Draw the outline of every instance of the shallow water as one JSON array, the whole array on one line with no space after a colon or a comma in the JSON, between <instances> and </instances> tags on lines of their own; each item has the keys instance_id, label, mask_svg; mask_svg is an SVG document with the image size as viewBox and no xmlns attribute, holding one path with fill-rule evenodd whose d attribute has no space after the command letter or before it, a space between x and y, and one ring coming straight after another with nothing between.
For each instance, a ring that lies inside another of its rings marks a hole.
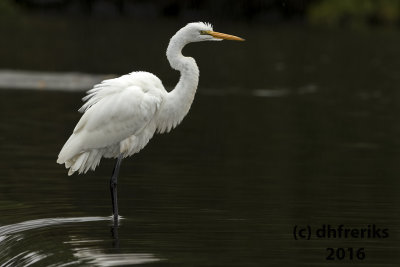
<instances>
[{"instance_id":1,"label":"shallow water","mask_svg":"<svg viewBox=\"0 0 400 267\"><path fill-rule=\"evenodd\" d=\"M381 91L331 91L325 88L309 86L308 88L260 89L249 92L224 89L200 89L189 115L178 128L168 134L155 136L144 150L123 162L119 182L119 204L122 217L117 238L112 235L111 207L108 184L114 161L104 159L96 171L84 175L68 177L64 168L55 162L56 156L79 117L78 110L83 93L1 90L0 167L2 175L0 186L0 265L5 266L108 266L144 264L154 266L336 266L340 261L327 260L327 248L365 248L366 259L343 259L341 263L366 266L398 266L400 262L399 216L400 126L398 99ZM365 228L374 224L389 231L388 238L313 238L309 240L294 240L293 229L295 225L310 225L314 230L324 224L336 227L343 223L346 228Z\"/></svg>"},{"instance_id":2,"label":"shallow water","mask_svg":"<svg viewBox=\"0 0 400 267\"><path fill-rule=\"evenodd\" d=\"M374 29L357 31L332 30L280 25L228 24L217 20L215 29L247 38L245 43L214 43L192 44L183 53L195 57L201 70L199 92L188 116L179 127L168 134L155 136L144 150L123 162L119 182L119 206L122 217L120 227L112 235L111 207L108 184L114 161L104 159L95 172L68 177L66 170L55 162L57 155L79 118L82 93L0 90L0 266L105 266L128 265L171 266L335 266L348 264L363 266L400 266L399 210L400 198L400 113L399 102L400 36L397 30ZM147 21L95 19L60 19L49 17L29 20L21 24L0 25L1 36L7 36L0 44L0 68L54 71L79 71L91 73L126 73L133 70L150 70L159 76L166 86L176 83L178 72L172 72L164 56L168 38L185 23L181 21ZM343 224L346 230L363 231L367 236L332 238L316 236L316 231L324 225L337 229ZM312 240L296 240L292 231L309 225L313 231ZM345 259L328 260L328 248L346 248ZM388 237L368 235L374 226L388 231ZM352 260L347 248L354 249ZM364 247L365 258L358 252Z\"/></svg>"}]
</instances>

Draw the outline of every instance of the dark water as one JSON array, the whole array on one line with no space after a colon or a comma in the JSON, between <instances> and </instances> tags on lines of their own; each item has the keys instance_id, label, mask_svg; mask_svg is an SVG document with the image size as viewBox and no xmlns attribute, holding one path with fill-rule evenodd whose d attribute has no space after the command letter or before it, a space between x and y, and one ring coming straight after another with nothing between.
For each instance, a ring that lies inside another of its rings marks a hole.
<instances>
[{"instance_id":1,"label":"dark water","mask_svg":"<svg viewBox=\"0 0 400 267\"><path fill-rule=\"evenodd\" d=\"M239 35L247 39L246 43L193 44L184 51L196 57L201 70L200 88L188 117L170 134L155 136L144 150L123 162L119 182L119 205L122 218L117 240L111 236L111 207L108 184L114 161L104 159L95 172L68 177L65 169L55 162L59 151L79 118L82 93L0 90L0 266L110 266L123 265L174 266L366 266L400 266L400 178L400 99L399 88L400 36L397 31L375 30L355 32L301 28L224 25L220 23L216 30ZM103 21L93 22L28 23L18 30L7 27L0 27L3 36L8 36L0 44L0 68L123 73L139 69L150 70L160 76L167 86L177 81L177 73L172 73L166 60L161 61L169 37L182 23L165 22L161 31L158 23L147 24ZM341 224L356 237L329 238L316 236L316 231L324 226L338 229ZM310 225L313 234L311 240L294 240L293 229L297 225L297 230ZM328 248L346 248L346 254L342 260L327 260ZM352 261L347 248L353 248L354 253ZM373 233L374 226L381 229L378 235ZM364 256L356 252L363 248Z\"/></svg>"},{"instance_id":2,"label":"dark water","mask_svg":"<svg viewBox=\"0 0 400 267\"><path fill-rule=\"evenodd\" d=\"M108 181L114 161L104 159L97 170L86 175L68 177L64 168L55 163L57 153L79 117L76 111L83 93L73 93L34 91L0 91L2 106L1 118L0 261L3 266L73 266L80 265L107 266L143 264L154 266L332 266L349 264L367 266L398 266L400 249L399 226L400 120L397 99L383 95L378 91L373 94L339 93L316 88L305 92L301 90L281 91L256 91L252 94L228 93L224 95L219 91L207 90L199 93L189 115L179 127L168 135L157 135L141 153L124 161L120 175L119 201L122 220L118 231L119 239L114 239L111 234L111 210ZM388 237L293 240L293 226L309 225L315 230L324 224L336 227L343 223L346 228L368 228L368 225L388 229ZM334 261L326 260L328 248L364 248L366 256L364 260L350 260Z\"/></svg>"}]
</instances>

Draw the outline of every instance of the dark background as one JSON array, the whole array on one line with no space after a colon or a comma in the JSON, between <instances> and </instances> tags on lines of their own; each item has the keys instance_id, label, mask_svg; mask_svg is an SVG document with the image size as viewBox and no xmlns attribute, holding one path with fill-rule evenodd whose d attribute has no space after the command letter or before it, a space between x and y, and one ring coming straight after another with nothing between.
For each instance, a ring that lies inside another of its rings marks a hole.
<instances>
[{"instance_id":1,"label":"dark background","mask_svg":"<svg viewBox=\"0 0 400 267\"><path fill-rule=\"evenodd\" d=\"M375 80L386 83L388 74L392 80L398 77L392 74L397 64L392 55L398 50L391 40L397 38L400 19L400 0L366 0L344 1L325 0L301 1L288 0L240 1L162 1L94 0L5 0L0 2L0 69L98 73L103 74L122 74L137 70L146 70L158 75L166 86L174 86L179 74L172 72L164 55L169 39L179 28L192 21L205 21L213 23L215 30L244 37L248 42L241 46L229 42L220 47L213 44L189 45L184 52L196 58L203 75L209 78L200 80L205 87L220 86L234 86L250 88L281 87L294 82L297 87L316 82L325 83L330 75L329 83L335 83L336 71L343 71L343 64L355 64L351 69L338 75L346 75L350 70L354 82L362 82L363 71L357 74L360 57L366 60L370 73L385 76ZM235 65L240 75L231 75L225 66ZM209 66L218 66L218 73ZM382 57L378 53L388 55Z\"/></svg>"}]
</instances>

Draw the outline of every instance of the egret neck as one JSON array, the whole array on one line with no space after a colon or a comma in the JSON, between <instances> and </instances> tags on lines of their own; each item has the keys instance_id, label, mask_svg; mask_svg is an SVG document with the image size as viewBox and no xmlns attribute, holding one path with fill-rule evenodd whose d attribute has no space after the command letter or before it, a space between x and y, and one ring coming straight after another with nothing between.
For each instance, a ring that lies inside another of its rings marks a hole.
<instances>
[{"instance_id":1,"label":"egret neck","mask_svg":"<svg viewBox=\"0 0 400 267\"><path fill-rule=\"evenodd\" d=\"M178 125L189 111L197 89L199 78L199 70L195 60L191 57L186 57L182 55L182 50L187 43L190 43L184 38L182 38L182 32L178 31L171 39L168 46L166 54L170 64L173 69L180 71L180 77L179 81L173 90L167 94L167 98L159 114L161 121L162 127L158 128L160 132L170 131L170 130Z\"/></svg>"}]
</instances>

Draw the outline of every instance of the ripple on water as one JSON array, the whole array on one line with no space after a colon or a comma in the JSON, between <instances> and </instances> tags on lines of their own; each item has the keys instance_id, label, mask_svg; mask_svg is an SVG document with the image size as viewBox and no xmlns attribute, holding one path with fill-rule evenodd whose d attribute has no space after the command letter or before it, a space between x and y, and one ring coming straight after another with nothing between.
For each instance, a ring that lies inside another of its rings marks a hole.
<instances>
[{"instance_id":1,"label":"ripple on water","mask_svg":"<svg viewBox=\"0 0 400 267\"><path fill-rule=\"evenodd\" d=\"M116 251L105 252L101 249L94 246L92 247L87 246L81 247L84 244L98 244L106 241L99 239L89 239L67 234L61 238L69 241L60 241L63 245L67 245L66 251L60 251L60 246L55 244L52 246L56 251L45 249L46 244L41 245L37 238L31 238L37 236L31 231L39 231L38 236L43 235L39 230L45 231L58 226L75 223L82 223L104 221L111 221L112 217L75 217L71 218L50 218L31 220L13 224L0 226L0 266L30 266L41 261L52 263L47 266L69 266L85 264L90 264L93 266L116 266L141 264L159 261L162 260L149 253L116 253ZM70 256L60 259L58 254L65 254ZM63 232L68 234L68 231Z\"/></svg>"},{"instance_id":2,"label":"ripple on water","mask_svg":"<svg viewBox=\"0 0 400 267\"><path fill-rule=\"evenodd\" d=\"M108 254L104 253L101 251L90 249L78 249L74 254L75 257L91 264L98 266L114 266L127 265L142 264L160 261L161 259L156 258L153 254L144 253Z\"/></svg>"}]
</instances>

